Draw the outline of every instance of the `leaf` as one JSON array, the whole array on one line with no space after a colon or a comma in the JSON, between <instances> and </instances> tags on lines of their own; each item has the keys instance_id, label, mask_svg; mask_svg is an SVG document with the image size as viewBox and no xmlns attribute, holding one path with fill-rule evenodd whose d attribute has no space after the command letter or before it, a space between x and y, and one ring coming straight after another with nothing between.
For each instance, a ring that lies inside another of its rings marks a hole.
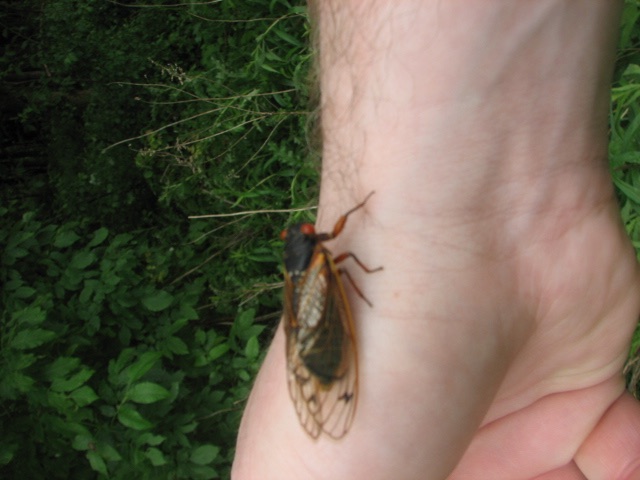
<instances>
[{"instance_id":1,"label":"leaf","mask_svg":"<svg viewBox=\"0 0 640 480\"><path fill-rule=\"evenodd\" d=\"M92 239L88 244L87 246L90 247L94 247L101 244L107 238L109 231L107 228L102 227L94 232L94 235Z\"/></svg>"},{"instance_id":2,"label":"leaf","mask_svg":"<svg viewBox=\"0 0 640 480\"><path fill-rule=\"evenodd\" d=\"M218 472L213 468L209 466L204 466L192 464L189 469L189 475L191 479L196 480L212 480L222 478Z\"/></svg>"},{"instance_id":3,"label":"leaf","mask_svg":"<svg viewBox=\"0 0 640 480\"><path fill-rule=\"evenodd\" d=\"M117 359L109 361L108 369L109 375L117 375L121 373L126 369L124 367L131 368L131 365L129 365L136 355L136 351L131 348L126 348L121 350L120 354Z\"/></svg>"},{"instance_id":4,"label":"leaf","mask_svg":"<svg viewBox=\"0 0 640 480\"><path fill-rule=\"evenodd\" d=\"M67 411L73 408L72 404L68 397L64 393L56 392L49 390L46 393L47 403L48 401L48 407L52 408L61 412Z\"/></svg>"},{"instance_id":5,"label":"leaf","mask_svg":"<svg viewBox=\"0 0 640 480\"><path fill-rule=\"evenodd\" d=\"M297 47L303 47L303 43L298 39L279 28L275 28L277 29L274 29L274 33L283 40L288 43Z\"/></svg>"},{"instance_id":6,"label":"leaf","mask_svg":"<svg viewBox=\"0 0 640 480\"><path fill-rule=\"evenodd\" d=\"M21 393L27 392L32 389L33 385L35 382L33 378L18 372L14 371L5 375L4 378L0 378L0 392L3 397L13 399L15 398L15 394L14 390Z\"/></svg>"},{"instance_id":7,"label":"leaf","mask_svg":"<svg viewBox=\"0 0 640 480\"><path fill-rule=\"evenodd\" d=\"M24 323L29 325L34 326L41 324L46 318L46 312L42 308L34 306L30 306L26 308L18 311L12 314L12 322L18 325Z\"/></svg>"},{"instance_id":8,"label":"leaf","mask_svg":"<svg viewBox=\"0 0 640 480\"><path fill-rule=\"evenodd\" d=\"M58 248L65 248L70 246L81 238L73 231L59 231L54 241L54 246Z\"/></svg>"},{"instance_id":9,"label":"leaf","mask_svg":"<svg viewBox=\"0 0 640 480\"><path fill-rule=\"evenodd\" d=\"M86 456L89 461L91 468L95 471L100 473L105 476L108 476L106 465L104 461L97 452L91 450L87 452Z\"/></svg>"},{"instance_id":10,"label":"leaf","mask_svg":"<svg viewBox=\"0 0 640 480\"><path fill-rule=\"evenodd\" d=\"M100 283L96 280L89 279L85 281L85 285L81 292L79 296L79 301L83 304L87 304L92 303L92 297L96 290L96 289L101 287Z\"/></svg>"},{"instance_id":11,"label":"leaf","mask_svg":"<svg viewBox=\"0 0 640 480\"><path fill-rule=\"evenodd\" d=\"M173 296L167 292L163 290L158 290L142 299L143 305L148 309L155 312L163 310L169 307L173 300Z\"/></svg>"},{"instance_id":12,"label":"leaf","mask_svg":"<svg viewBox=\"0 0 640 480\"><path fill-rule=\"evenodd\" d=\"M178 337L173 336L166 339L165 344L166 348L173 353L180 355L185 355L189 353L188 347L184 341Z\"/></svg>"},{"instance_id":13,"label":"leaf","mask_svg":"<svg viewBox=\"0 0 640 480\"><path fill-rule=\"evenodd\" d=\"M229 351L229 345L225 343L226 344L221 344L214 347L210 350L208 356L209 356L209 360L212 361L217 359L225 354Z\"/></svg>"},{"instance_id":14,"label":"leaf","mask_svg":"<svg viewBox=\"0 0 640 480\"><path fill-rule=\"evenodd\" d=\"M79 407L82 407L90 404L97 400L99 397L91 387L85 385L70 393L69 396Z\"/></svg>"},{"instance_id":15,"label":"leaf","mask_svg":"<svg viewBox=\"0 0 640 480\"><path fill-rule=\"evenodd\" d=\"M196 448L192 453L190 457L190 461L198 465L206 465L212 462L218 455L220 448L216 446L212 445L203 445Z\"/></svg>"},{"instance_id":16,"label":"leaf","mask_svg":"<svg viewBox=\"0 0 640 480\"><path fill-rule=\"evenodd\" d=\"M69 378L57 378L52 380L51 390L55 392L67 392L75 390L81 386L94 374L94 370L90 369L84 366L81 370Z\"/></svg>"},{"instance_id":17,"label":"leaf","mask_svg":"<svg viewBox=\"0 0 640 480\"><path fill-rule=\"evenodd\" d=\"M179 430L183 433L190 433L194 431L195 431L199 424L196 420L192 422L181 426Z\"/></svg>"},{"instance_id":18,"label":"leaf","mask_svg":"<svg viewBox=\"0 0 640 480\"><path fill-rule=\"evenodd\" d=\"M95 261L97 257L93 252L89 251L80 251L73 256L69 266L76 269L82 270L89 266Z\"/></svg>"},{"instance_id":19,"label":"leaf","mask_svg":"<svg viewBox=\"0 0 640 480\"><path fill-rule=\"evenodd\" d=\"M50 381L60 377L65 377L68 375L80 365L81 359L74 357L59 357L51 364L45 368L45 378Z\"/></svg>"},{"instance_id":20,"label":"leaf","mask_svg":"<svg viewBox=\"0 0 640 480\"><path fill-rule=\"evenodd\" d=\"M79 434L74 437L71 447L76 450L81 451L89 450L94 445L95 441L92 435L88 434Z\"/></svg>"},{"instance_id":21,"label":"leaf","mask_svg":"<svg viewBox=\"0 0 640 480\"><path fill-rule=\"evenodd\" d=\"M122 280L122 278L120 277L115 273L111 271L103 271L102 278L102 282L107 285L113 287L119 284Z\"/></svg>"},{"instance_id":22,"label":"leaf","mask_svg":"<svg viewBox=\"0 0 640 480\"><path fill-rule=\"evenodd\" d=\"M163 400L170 396L170 392L160 385L150 382L142 382L133 386L127 393L127 398L135 403L148 404Z\"/></svg>"},{"instance_id":23,"label":"leaf","mask_svg":"<svg viewBox=\"0 0 640 480\"><path fill-rule=\"evenodd\" d=\"M27 368L33 364L38 360L38 356L30 353L20 353L15 356L11 366L15 370L22 370Z\"/></svg>"},{"instance_id":24,"label":"leaf","mask_svg":"<svg viewBox=\"0 0 640 480\"><path fill-rule=\"evenodd\" d=\"M249 338L245 347L245 355L250 359L254 359L258 357L260 350L259 343L257 337L253 336L254 337Z\"/></svg>"},{"instance_id":25,"label":"leaf","mask_svg":"<svg viewBox=\"0 0 640 480\"><path fill-rule=\"evenodd\" d=\"M281 73L264 63L260 65L263 69L272 73L280 74L278 73Z\"/></svg>"},{"instance_id":26,"label":"leaf","mask_svg":"<svg viewBox=\"0 0 640 480\"><path fill-rule=\"evenodd\" d=\"M167 437L160 435L155 435L149 432L146 432L138 436L137 441L138 444L147 444L153 446L159 445L165 441Z\"/></svg>"},{"instance_id":27,"label":"leaf","mask_svg":"<svg viewBox=\"0 0 640 480\"><path fill-rule=\"evenodd\" d=\"M122 457L116 449L108 443L102 442L97 445L97 450L104 459L108 461L118 461L122 460Z\"/></svg>"},{"instance_id":28,"label":"leaf","mask_svg":"<svg viewBox=\"0 0 640 480\"><path fill-rule=\"evenodd\" d=\"M239 329L245 329L252 325L253 321L255 317L255 309L251 308L240 312L236 318L234 325Z\"/></svg>"},{"instance_id":29,"label":"leaf","mask_svg":"<svg viewBox=\"0 0 640 480\"><path fill-rule=\"evenodd\" d=\"M46 343L55 338L55 333L51 331L43 329L27 329L17 333L10 343L10 346L15 349L24 350L34 348Z\"/></svg>"},{"instance_id":30,"label":"leaf","mask_svg":"<svg viewBox=\"0 0 640 480\"><path fill-rule=\"evenodd\" d=\"M622 180L614 178L614 183L617 188L626 196L633 201L638 204L640 204L640 190L632 185Z\"/></svg>"},{"instance_id":31,"label":"leaf","mask_svg":"<svg viewBox=\"0 0 640 480\"><path fill-rule=\"evenodd\" d=\"M180 305L180 309L179 311L180 317L181 317L188 320L194 320L199 318L199 316L196 310L192 307L188 305L182 304L184 305Z\"/></svg>"},{"instance_id":32,"label":"leaf","mask_svg":"<svg viewBox=\"0 0 640 480\"><path fill-rule=\"evenodd\" d=\"M15 290L13 294L14 296L18 298L25 299L31 297L36 291L35 289L30 287L24 286L22 286Z\"/></svg>"},{"instance_id":33,"label":"leaf","mask_svg":"<svg viewBox=\"0 0 640 480\"><path fill-rule=\"evenodd\" d=\"M163 355L159 352L144 352L137 361L127 368L127 378L129 382L135 382L148 372L161 357Z\"/></svg>"},{"instance_id":34,"label":"leaf","mask_svg":"<svg viewBox=\"0 0 640 480\"><path fill-rule=\"evenodd\" d=\"M136 410L130 407L125 405L120 408L117 415L119 421L125 426L132 429L137 430L144 430L152 428L155 425L146 419Z\"/></svg>"},{"instance_id":35,"label":"leaf","mask_svg":"<svg viewBox=\"0 0 640 480\"><path fill-rule=\"evenodd\" d=\"M150 461L153 466L158 467L166 464L167 462L163 454L158 448L150 447L144 454Z\"/></svg>"}]
</instances>

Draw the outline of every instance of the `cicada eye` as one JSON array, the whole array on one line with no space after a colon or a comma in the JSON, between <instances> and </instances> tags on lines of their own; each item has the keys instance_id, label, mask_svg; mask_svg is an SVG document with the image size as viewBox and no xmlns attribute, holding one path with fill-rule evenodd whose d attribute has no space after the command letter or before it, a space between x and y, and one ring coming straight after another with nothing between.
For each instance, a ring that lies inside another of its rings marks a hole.
<instances>
[{"instance_id":1,"label":"cicada eye","mask_svg":"<svg viewBox=\"0 0 640 480\"><path fill-rule=\"evenodd\" d=\"M312 236L310 235L315 235L315 228L313 224L307 223L305 223L300 225L300 231L302 234Z\"/></svg>"},{"instance_id":2,"label":"cicada eye","mask_svg":"<svg viewBox=\"0 0 640 480\"><path fill-rule=\"evenodd\" d=\"M287 237L288 233L288 229L285 229L281 231L280 235L280 239L284 241Z\"/></svg>"}]
</instances>

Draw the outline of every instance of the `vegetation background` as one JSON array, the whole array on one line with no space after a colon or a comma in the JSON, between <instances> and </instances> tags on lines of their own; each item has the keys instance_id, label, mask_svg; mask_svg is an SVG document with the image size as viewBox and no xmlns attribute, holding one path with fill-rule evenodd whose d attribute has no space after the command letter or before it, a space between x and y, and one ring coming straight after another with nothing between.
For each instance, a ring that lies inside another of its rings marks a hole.
<instances>
[{"instance_id":1,"label":"vegetation background","mask_svg":"<svg viewBox=\"0 0 640 480\"><path fill-rule=\"evenodd\" d=\"M318 191L318 164L309 147L310 50L305 6L284 0L219 0L200 2L77 0L0 1L2 38L0 65L0 244L5 246L0 256L0 478L214 479L228 477L241 410L280 312L279 231L295 217L312 218L310 210ZM610 163L624 222L636 248L640 251L640 1L626 0L611 104ZM631 359L626 372L631 391L640 383L640 361ZM631 354L640 348L640 333L636 335ZM219 214L212 218L188 219L197 214Z\"/></svg>"}]
</instances>

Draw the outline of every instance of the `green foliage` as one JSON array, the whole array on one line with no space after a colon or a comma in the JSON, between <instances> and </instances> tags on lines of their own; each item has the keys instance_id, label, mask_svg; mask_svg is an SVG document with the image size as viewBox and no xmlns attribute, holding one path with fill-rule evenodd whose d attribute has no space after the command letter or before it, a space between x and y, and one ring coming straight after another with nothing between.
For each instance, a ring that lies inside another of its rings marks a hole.
<instances>
[{"instance_id":1,"label":"green foliage","mask_svg":"<svg viewBox=\"0 0 640 480\"><path fill-rule=\"evenodd\" d=\"M308 53L305 9L284 1L210 2L164 6L151 3L57 0L45 3L27 0L3 15L7 42L0 63L0 76L7 80L9 98L18 99L11 110L2 110L7 136L25 155L4 164L3 179L29 179L16 188L8 181L0 190L4 202L0 275L3 284L0 347L0 478L227 478L241 412L262 356L262 347L271 330L258 321L277 318L280 307L277 232L287 221L287 213L241 213L246 210L283 209L308 202L317 194L317 168L305 160ZM233 217L187 220L186 214L239 213ZM28 146L36 143L42 149L34 156Z\"/></svg>"},{"instance_id":2,"label":"green foliage","mask_svg":"<svg viewBox=\"0 0 640 480\"><path fill-rule=\"evenodd\" d=\"M89 232L72 223L60 225L40 223L35 213L26 213L11 229L3 231L1 240L7 247L2 255L3 311L0 345L0 400L2 404L0 450L0 472L4 478L91 478L91 469L111 478L219 478L228 467L240 413L237 403L246 398L260 357L258 337L265 327L254 324L254 309L240 310L238 319L225 334L197 312L205 293L205 277L169 286L160 280L159 272L171 271L182 258L170 252L161 257L149 240L129 234L112 234L104 228Z\"/></svg>"},{"instance_id":3,"label":"green foliage","mask_svg":"<svg viewBox=\"0 0 640 480\"><path fill-rule=\"evenodd\" d=\"M626 0L622 18L615 77L611 99L609 156L612 175L618 194L623 222L636 250L638 259L640 260L640 89L640 15L640 2L636 0ZM625 370L628 388L636 396L640 396L640 323L634 335L630 351L630 360Z\"/></svg>"},{"instance_id":4,"label":"green foliage","mask_svg":"<svg viewBox=\"0 0 640 480\"><path fill-rule=\"evenodd\" d=\"M269 15L254 19L245 17L251 5L260 5L264 2L245 2L242 9L222 4L192 6L195 15L210 20L197 29L196 39L202 42L201 64L195 72L180 64L158 65L165 83L146 84L149 98L153 98L152 115L159 126L141 137L146 144L136 160L162 202L188 213L212 212L231 212L237 209L255 210L267 205L273 208L285 208L298 197L311 198L315 195L318 177L314 167L300 159L306 154L306 137L291 132L304 132L307 119L304 97L309 54L305 43L300 37L306 26L303 8L289 6L286 2L274 2ZM196 197L191 193L195 190L200 194ZM215 20L223 15L226 20Z\"/></svg>"},{"instance_id":5,"label":"green foliage","mask_svg":"<svg viewBox=\"0 0 640 480\"><path fill-rule=\"evenodd\" d=\"M610 142L609 149L610 165L615 185L618 189L623 220L636 249L640 252L640 101L640 58L638 54L640 43L640 29L637 22L640 17L640 4L634 0L626 2L622 23L615 83L613 87L610 120Z\"/></svg>"}]
</instances>

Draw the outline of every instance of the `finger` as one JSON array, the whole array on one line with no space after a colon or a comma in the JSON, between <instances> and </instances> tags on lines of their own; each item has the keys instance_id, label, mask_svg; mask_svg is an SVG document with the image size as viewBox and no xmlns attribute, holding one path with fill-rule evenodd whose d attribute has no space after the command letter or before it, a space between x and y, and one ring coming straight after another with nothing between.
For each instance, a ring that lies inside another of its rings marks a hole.
<instances>
[{"instance_id":1,"label":"finger","mask_svg":"<svg viewBox=\"0 0 640 480\"><path fill-rule=\"evenodd\" d=\"M640 402L636 401L629 393L625 393L609 408L578 451L575 457L576 463L588 478L612 478L624 480L640 478Z\"/></svg>"}]
</instances>

